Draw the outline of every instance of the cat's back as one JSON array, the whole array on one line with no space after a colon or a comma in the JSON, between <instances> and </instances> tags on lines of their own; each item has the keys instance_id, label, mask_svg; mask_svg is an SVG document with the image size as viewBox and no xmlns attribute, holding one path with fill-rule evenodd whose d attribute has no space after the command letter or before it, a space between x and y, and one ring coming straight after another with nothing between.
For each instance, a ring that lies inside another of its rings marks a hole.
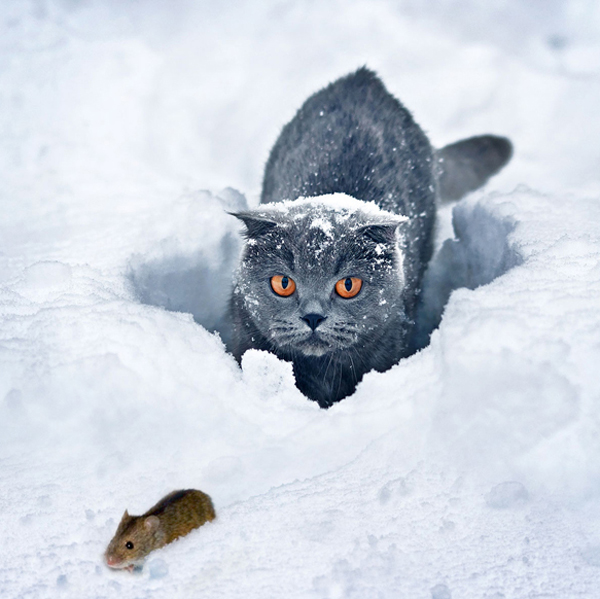
<instances>
[{"instance_id":1,"label":"cat's back","mask_svg":"<svg viewBox=\"0 0 600 599\"><path fill-rule=\"evenodd\" d=\"M433 151L426 136L403 105L389 93L375 73L365 68L361 69L334 82L308 98L291 122L285 126L271 153L265 171L261 201L265 203L335 193L344 193L360 200L374 202L385 210L411 217L426 211L433 214L435 199L435 175L433 167Z\"/></svg>"}]
</instances>

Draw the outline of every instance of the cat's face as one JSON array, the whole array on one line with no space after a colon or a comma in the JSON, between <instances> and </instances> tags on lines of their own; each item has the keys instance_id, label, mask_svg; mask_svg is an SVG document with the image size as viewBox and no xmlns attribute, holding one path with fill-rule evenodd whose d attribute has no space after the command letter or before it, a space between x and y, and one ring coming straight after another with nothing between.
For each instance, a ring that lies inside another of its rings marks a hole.
<instances>
[{"instance_id":1,"label":"cat's face","mask_svg":"<svg viewBox=\"0 0 600 599\"><path fill-rule=\"evenodd\" d=\"M397 241L397 228L403 218L378 211L373 214L356 200L345 202L350 208L340 207L339 200L332 203L321 199L303 200L269 205L237 216L245 222L247 229L247 240L234 292L242 301L253 323L278 354L293 358L300 354L307 356L322 356L331 352L347 350L369 339L402 309L402 260Z\"/></svg>"}]
</instances>

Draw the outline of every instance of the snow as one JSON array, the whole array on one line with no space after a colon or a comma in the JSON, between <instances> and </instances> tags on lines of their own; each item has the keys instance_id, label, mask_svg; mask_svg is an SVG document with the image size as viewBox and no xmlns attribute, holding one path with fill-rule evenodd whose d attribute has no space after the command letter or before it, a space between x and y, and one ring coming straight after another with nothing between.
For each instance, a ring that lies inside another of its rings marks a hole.
<instances>
[{"instance_id":1,"label":"snow","mask_svg":"<svg viewBox=\"0 0 600 599\"><path fill-rule=\"evenodd\" d=\"M334 213L336 217L340 222L347 219L353 213L359 211L374 218L379 217L386 221L406 222L408 217L389 213L373 203L369 202L363 202L343 193L336 193L334 194L326 194L319 196L306 198L302 197L292 201L285 201L261 206L262 209L298 213L301 207L318 207Z\"/></svg>"},{"instance_id":2,"label":"snow","mask_svg":"<svg viewBox=\"0 0 600 599\"><path fill-rule=\"evenodd\" d=\"M0 592L2 598L84 597L413 597L452 598L595 597L600 579L600 176L600 118L600 10L593 0L483 3L472 0L311 2L239 1L230 3L152 0L146 3L33 1L3 3L0 9L0 194L3 207L0 228ZM241 223L226 213L257 205L263 166L280 129L310 93L364 63L377 71L438 146L485 131L510 136L516 147L512 163L483 190L441 211L437 254L427 279L423 336L444 315L428 346L387 372L368 374L354 395L325 412L295 389L291 367L265 352L249 351L239 368L213 329L227 336L224 314L228 280L239 256ZM218 519L152 555L140 575L108 570L101 556L124 510L140 515L170 490L192 487L212 495Z\"/></svg>"},{"instance_id":3,"label":"snow","mask_svg":"<svg viewBox=\"0 0 600 599\"><path fill-rule=\"evenodd\" d=\"M288 226L290 221L297 223L310 219L309 229L318 229L322 233L321 237L311 241L309 246L314 255L318 257L329 247L336 244L338 239L333 233L334 229L340 226L355 230L366 223L386 225L397 225L409 221L408 217L388 212L380 208L374 203L361 201L342 193L334 193L306 198L302 197L295 200L289 200L261 205L255 212L260 217L277 221L284 227ZM375 247L375 252L381 255L384 251L384 244L380 244ZM385 260L381 259L380 263L390 266ZM398 251L398 260L402 260L402 254ZM233 269L227 273L231 279ZM228 333L225 326L225 336L227 339ZM204 324L203 320L198 320Z\"/></svg>"},{"instance_id":4,"label":"snow","mask_svg":"<svg viewBox=\"0 0 600 599\"><path fill-rule=\"evenodd\" d=\"M335 240L332 232L335 224L347 223L352 216L359 214L368 218L368 222L383 224L398 224L408 221L407 217L388 212L371 202L363 202L343 193L336 193L305 198L301 197L295 200L289 200L266 204L261 204L258 213L265 218L273 218L277 220L277 216L284 216L283 223L291 217L295 221L305 220L308 214L313 215L309 228L318 228L323 232L326 238L332 242Z\"/></svg>"}]
</instances>

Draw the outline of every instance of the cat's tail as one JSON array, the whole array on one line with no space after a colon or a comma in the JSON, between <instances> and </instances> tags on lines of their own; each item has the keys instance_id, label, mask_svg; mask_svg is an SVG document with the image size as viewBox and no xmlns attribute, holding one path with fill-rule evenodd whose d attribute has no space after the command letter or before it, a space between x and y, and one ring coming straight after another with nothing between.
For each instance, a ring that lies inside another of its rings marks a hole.
<instances>
[{"instance_id":1,"label":"cat's tail","mask_svg":"<svg viewBox=\"0 0 600 599\"><path fill-rule=\"evenodd\" d=\"M508 163L513 153L513 146L508 138L491 135L483 135L469 138L448 145L434 152L438 168L437 180L439 201L444 202L455 201L484 185L490 177L496 174Z\"/></svg>"}]
</instances>

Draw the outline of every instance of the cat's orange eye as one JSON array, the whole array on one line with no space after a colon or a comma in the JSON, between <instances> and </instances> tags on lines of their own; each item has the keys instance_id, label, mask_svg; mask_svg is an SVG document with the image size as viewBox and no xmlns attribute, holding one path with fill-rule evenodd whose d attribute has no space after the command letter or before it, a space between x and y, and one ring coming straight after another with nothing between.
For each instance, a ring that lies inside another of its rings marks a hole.
<instances>
[{"instance_id":1,"label":"cat's orange eye","mask_svg":"<svg viewBox=\"0 0 600 599\"><path fill-rule=\"evenodd\" d=\"M276 275L271 278L271 286L274 292L279 295L285 297L289 296L293 294L296 288L295 283L293 279L287 276Z\"/></svg>"},{"instance_id":2,"label":"cat's orange eye","mask_svg":"<svg viewBox=\"0 0 600 599\"><path fill-rule=\"evenodd\" d=\"M355 297L361 289L362 285L362 279L355 277L346 277L348 278L341 279L336 283L335 288L336 292L342 297L347 299Z\"/></svg>"}]
</instances>

